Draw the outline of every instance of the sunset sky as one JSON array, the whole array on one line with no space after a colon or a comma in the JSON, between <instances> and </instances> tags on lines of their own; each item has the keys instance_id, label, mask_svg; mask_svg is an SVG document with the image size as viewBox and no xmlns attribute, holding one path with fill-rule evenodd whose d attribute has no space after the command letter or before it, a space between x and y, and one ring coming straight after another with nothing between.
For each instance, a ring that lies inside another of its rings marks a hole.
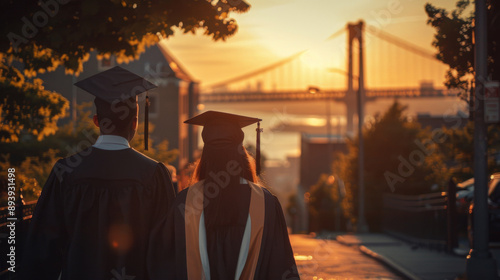
<instances>
[{"instance_id":1,"label":"sunset sky","mask_svg":"<svg viewBox=\"0 0 500 280\"><path fill-rule=\"evenodd\" d=\"M333 33L344 28L348 22L356 22L362 18L366 23L419 46L435 54L435 49L430 45L433 39L434 29L426 24L427 17L424 9L425 1L409 0L380 0L376 1L358 0L345 1L321 0L246 0L252 7L247 13L231 15L237 20L239 27L237 34L226 41L215 42L200 33L196 35L177 33L164 42L171 52L193 77L197 79L204 85L210 84L252 71L289 56L299 51L318 47ZM456 0L432 0L433 5L450 9L455 6ZM337 44L346 44L344 34ZM338 62L345 67L345 61ZM315 64L314 59L309 64Z\"/></svg>"},{"instance_id":2,"label":"sunset sky","mask_svg":"<svg viewBox=\"0 0 500 280\"><path fill-rule=\"evenodd\" d=\"M345 1L323 0L247 0L252 7L246 14L231 14L237 20L239 27L237 34L224 42L215 42L200 33L196 35L185 35L179 32L163 42L185 69L204 86L212 84L259 69L303 50L313 49L304 55L303 65L310 66L312 70L308 76L331 75L326 78L339 87L345 88L346 77L325 72L326 67L346 68L345 53L336 58L329 57L341 48L345 51L346 41L345 33L333 41L324 42L328 37L339 30L345 29L348 22L354 23L362 19L365 23L418 46L430 53L437 53L431 44L435 30L426 24L427 16L424 9L425 1L411 0L355 0ZM283 158L288 154L298 154L300 134L296 132L270 132L269 128L283 121L300 121L307 125L311 125L310 121L316 121L320 127L324 127L325 105L313 103L301 104L294 102L282 102L266 104L209 104L208 109L261 117L267 132L263 134L262 146L270 158ZM377 87L377 82L386 79L392 87L418 86L418 81L423 81L425 77L417 78L410 82L402 80L397 74L404 74L418 76L418 72L429 72L420 63L421 59L415 55L406 61L402 55L393 55L393 49L379 43L374 43L366 47L366 71L367 86ZM430 106L427 101L413 101L409 107L409 113L424 112L434 114L442 113L454 106L454 101L440 102ZM381 112L391 104L392 100L382 100L367 105L367 115ZM448 10L453 9L457 0L432 0L433 4ZM332 103L333 115L344 116L346 107L342 104ZM306 84L321 86L320 81L316 82L312 79L293 88L306 90ZM431 65L426 67L439 68L437 76L444 77L445 65ZM254 128L249 128L247 141L253 142ZM442 88L442 82L434 80L434 86ZM377 64L388 64L382 69L374 69ZM287 79L287 83L297 83ZM382 82L381 86L388 86Z\"/></svg>"}]
</instances>

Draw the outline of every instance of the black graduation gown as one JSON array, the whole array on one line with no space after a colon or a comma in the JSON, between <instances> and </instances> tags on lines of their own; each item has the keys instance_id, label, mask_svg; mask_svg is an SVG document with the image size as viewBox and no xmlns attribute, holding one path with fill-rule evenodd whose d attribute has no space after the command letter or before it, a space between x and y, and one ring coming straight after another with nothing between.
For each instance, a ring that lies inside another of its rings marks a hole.
<instances>
[{"instance_id":1,"label":"black graduation gown","mask_svg":"<svg viewBox=\"0 0 500 280\"><path fill-rule=\"evenodd\" d=\"M52 170L36 206L27 236L21 271L21 279L57 279L62 271L62 279L108 280L113 279L150 279L149 273L164 264L156 262L156 255L164 253L164 248L157 246L155 238L162 235L168 211L175 197L170 174L164 164L157 162L130 148L116 151L104 150L92 147L80 153L58 161Z\"/></svg>"},{"instance_id":2,"label":"black graduation gown","mask_svg":"<svg viewBox=\"0 0 500 280\"><path fill-rule=\"evenodd\" d=\"M234 188L232 193L226 193L222 199L210 199L208 203L205 196L205 204L204 213L206 229L207 253L209 259L211 279L223 280L228 279L233 280L244 230L249 211L249 185L227 186L227 188ZM300 279L298 273L289 239L285 221L281 206L277 198L263 187L265 206L264 227L258 260L253 279ZM168 220L167 252L169 256L167 261L168 267L169 279L188 279L187 266L185 220L185 206L188 189L179 193L170 212ZM216 203L224 203L231 206L217 210ZM212 218L218 210L221 219Z\"/></svg>"}]
</instances>

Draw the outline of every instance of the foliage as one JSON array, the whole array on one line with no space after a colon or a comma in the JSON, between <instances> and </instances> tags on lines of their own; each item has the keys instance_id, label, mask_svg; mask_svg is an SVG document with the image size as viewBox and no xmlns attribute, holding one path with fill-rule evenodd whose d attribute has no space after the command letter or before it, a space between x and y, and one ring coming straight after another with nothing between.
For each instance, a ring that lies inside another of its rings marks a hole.
<instances>
[{"instance_id":1,"label":"foliage","mask_svg":"<svg viewBox=\"0 0 500 280\"><path fill-rule=\"evenodd\" d=\"M425 4L425 10L428 16L428 24L435 28L436 32L434 38L433 45L438 51L437 58L449 66L449 70L447 74L446 86L449 88L460 88L465 89L474 72L473 22L474 18L474 13L465 14L471 1L467 0L459 0L454 10L449 12L444 9L436 7L429 3ZM488 73L491 74L493 80L500 80L500 2L493 0L487 0L487 9L488 69Z\"/></svg>"},{"instance_id":2,"label":"foliage","mask_svg":"<svg viewBox=\"0 0 500 280\"><path fill-rule=\"evenodd\" d=\"M443 154L446 164L450 167L450 171L455 178L460 182L473 177L473 123L470 122L462 128L443 128L446 139L444 142L439 144L439 149ZM488 160L488 174L492 174L500 171L500 167L496 162L498 156L500 152L500 127L491 125L493 126L488 126L487 134Z\"/></svg>"},{"instance_id":3,"label":"foliage","mask_svg":"<svg viewBox=\"0 0 500 280\"><path fill-rule=\"evenodd\" d=\"M22 162L28 157L40 157L50 149L56 150L56 156L61 157L65 157L75 153L79 150L85 149L94 143L100 133L91 120L91 110L90 112L91 103L85 103L77 106L78 116L76 123L70 122L59 127L55 133L46 137L40 141L34 141L30 138L18 142L0 143L0 153L10 155L9 162L14 165L18 166Z\"/></svg>"},{"instance_id":4,"label":"foliage","mask_svg":"<svg viewBox=\"0 0 500 280\"><path fill-rule=\"evenodd\" d=\"M288 196L288 203L286 209L286 213L292 218L296 216L299 208L299 198L297 193L293 193Z\"/></svg>"},{"instance_id":5,"label":"foliage","mask_svg":"<svg viewBox=\"0 0 500 280\"><path fill-rule=\"evenodd\" d=\"M337 184L334 184L334 177L326 174L322 174L317 183L311 187L308 198L309 220L309 231L316 232L323 230L335 230L334 226L335 218L336 204L339 203L339 198L337 190Z\"/></svg>"},{"instance_id":6,"label":"foliage","mask_svg":"<svg viewBox=\"0 0 500 280\"><path fill-rule=\"evenodd\" d=\"M136 58L147 46L158 42L159 37L166 38L174 34L174 28L186 33L193 33L199 29L204 30L204 35L211 37L215 40L223 40L237 32L237 23L229 17L229 12L246 12L249 7L244 1L236 0L204 1L194 0L172 1L161 1L141 0L137 1L95 0L64 0L40 2L7 0L0 3L2 18L7 19L2 26L0 36L10 39L0 42L0 51L23 61L25 74L29 75L62 65L71 72L81 72L83 63L88 57L90 51L95 49L102 55L115 54L120 61L124 61Z\"/></svg>"},{"instance_id":7,"label":"foliage","mask_svg":"<svg viewBox=\"0 0 500 280\"><path fill-rule=\"evenodd\" d=\"M144 124L140 122L137 133L130 143L131 147L144 154L151 158L164 163L167 164L173 161L177 158L178 154L178 149L168 150L168 140L164 140L156 144L153 139L149 138L149 147L148 151L144 150L144 138L143 134L144 128ZM151 134L154 130L154 125L150 123L148 128Z\"/></svg>"},{"instance_id":8,"label":"foliage","mask_svg":"<svg viewBox=\"0 0 500 280\"><path fill-rule=\"evenodd\" d=\"M65 98L58 94L44 89L40 79L35 79L30 82L26 82L24 76L16 69L0 63L0 98L1 102L0 109L1 126L0 127L0 142L15 142L19 141L24 132L28 131L39 140L46 136L53 134L57 129L57 121L64 116L68 107L68 102Z\"/></svg>"},{"instance_id":9,"label":"foliage","mask_svg":"<svg viewBox=\"0 0 500 280\"><path fill-rule=\"evenodd\" d=\"M430 192L433 186L444 188L449 178L449 172L444 163L442 155L437 149L435 138L428 131L421 129L418 123L411 122L403 115L406 108L396 101L382 116L376 116L375 121L363 131L364 143L364 161L365 213L370 229L375 231L379 230L382 205L382 195L386 192L392 192L402 194L420 194ZM340 156L334 163L334 173L345 182L346 196L343 202L343 210L349 220L354 224L358 215L358 159L359 151L357 138L348 143L349 153Z\"/></svg>"},{"instance_id":10,"label":"foliage","mask_svg":"<svg viewBox=\"0 0 500 280\"><path fill-rule=\"evenodd\" d=\"M40 183L44 183L50 174L52 167L58 159L56 150L50 149L39 157L27 157L20 165L12 165L9 161L9 155L4 155L0 162L0 172L3 172L0 176L0 205L6 205L7 178L6 176L8 168L15 168L15 173L16 193L22 188L22 194L25 202L32 201L38 199L42 188Z\"/></svg>"},{"instance_id":11,"label":"foliage","mask_svg":"<svg viewBox=\"0 0 500 280\"><path fill-rule=\"evenodd\" d=\"M297 193L295 192L288 195L288 202L286 208L286 213L290 218L290 223L287 225L291 228L292 232L296 233L298 227L297 223L299 215L300 207L299 197Z\"/></svg>"},{"instance_id":12,"label":"foliage","mask_svg":"<svg viewBox=\"0 0 500 280\"><path fill-rule=\"evenodd\" d=\"M40 80L28 80L37 74L55 70L59 66L63 66L69 74L78 75L83 69L83 64L88 58L91 51L96 50L99 57L108 57L112 54L116 56L118 63L125 62L135 59L149 46L174 34L174 29L186 33L193 33L197 30L203 30L205 35L217 40L224 40L237 32L237 23L229 16L230 12L246 12L250 6L242 0L184 0L180 1L122 0L71 0L23 1L6 0L0 2L0 10L4 19L0 28L0 37L9 39L0 41L0 89L2 126L0 141L17 141L21 132L32 133L40 139L54 132L56 120L64 115L67 105L66 101L54 93L43 90Z\"/></svg>"}]
</instances>

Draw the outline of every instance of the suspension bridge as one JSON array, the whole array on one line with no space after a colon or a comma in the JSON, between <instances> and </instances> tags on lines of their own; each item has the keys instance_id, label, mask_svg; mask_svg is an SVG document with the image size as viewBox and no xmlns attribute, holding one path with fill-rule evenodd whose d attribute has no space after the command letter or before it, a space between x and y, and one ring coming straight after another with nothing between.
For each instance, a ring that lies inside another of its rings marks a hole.
<instances>
[{"instance_id":1,"label":"suspension bridge","mask_svg":"<svg viewBox=\"0 0 500 280\"><path fill-rule=\"evenodd\" d=\"M412 43L399 38L370 25L365 25L363 21L352 23L334 33L324 42L312 49L300 52L256 70L203 88L199 102L206 103L297 101L323 100L343 103L346 107L347 132L353 132L358 107L380 98L439 98L457 96L457 92L434 86L443 84L447 67L428 51ZM342 35L347 35L347 44L343 43Z\"/></svg>"}]
</instances>

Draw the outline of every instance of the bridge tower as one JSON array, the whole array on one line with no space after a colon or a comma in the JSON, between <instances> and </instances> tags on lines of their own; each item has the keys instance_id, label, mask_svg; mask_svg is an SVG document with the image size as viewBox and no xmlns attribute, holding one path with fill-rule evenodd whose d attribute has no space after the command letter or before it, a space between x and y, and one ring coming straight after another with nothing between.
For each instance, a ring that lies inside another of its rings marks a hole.
<instances>
[{"instance_id":1,"label":"bridge tower","mask_svg":"<svg viewBox=\"0 0 500 280\"><path fill-rule=\"evenodd\" d=\"M354 24L350 23L347 25L348 37L348 55L347 90L345 98L347 125L347 133L353 135L354 133L354 117L355 113L359 113L359 109L364 106L365 89L364 84L364 57L363 36L364 22L360 20L358 23ZM356 76L353 72L353 43L356 39L358 43L358 72ZM354 90L354 79L357 79L357 91ZM358 119L363 119L363 116L358 115ZM360 95L361 100L357 100ZM359 95L356 92L359 91Z\"/></svg>"}]
</instances>

